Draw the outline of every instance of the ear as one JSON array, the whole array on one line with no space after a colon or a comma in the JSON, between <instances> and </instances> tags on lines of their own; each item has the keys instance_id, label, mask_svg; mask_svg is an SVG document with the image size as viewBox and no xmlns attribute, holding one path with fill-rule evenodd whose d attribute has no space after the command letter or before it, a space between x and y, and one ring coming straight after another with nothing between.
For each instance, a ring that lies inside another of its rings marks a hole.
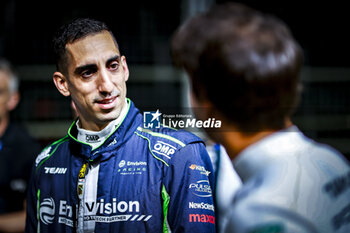
<instances>
[{"instance_id":1,"label":"ear","mask_svg":"<svg viewBox=\"0 0 350 233\"><path fill-rule=\"evenodd\" d=\"M19 102L20 98L20 96L19 92L15 91L17 92L12 93L7 103L6 104L7 110L10 111L14 110Z\"/></svg>"},{"instance_id":2,"label":"ear","mask_svg":"<svg viewBox=\"0 0 350 233\"><path fill-rule=\"evenodd\" d=\"M125 81L127 81L129 77L129 71L125 56L121 56L121 64L125 74Z\"/></svg>"},{"instance_id":3,"label":"ear","mask_svg":"<svg viewBox=\"0 0 350 233\"><path fill-rule=\"evenodd\" d=\"M70 92L68 88L68 81L66 77L60 72L55 72L53 75L53 80L56 87L61 94L65 96L69 96L70 94Z\"/></svg>"}]
</instances>

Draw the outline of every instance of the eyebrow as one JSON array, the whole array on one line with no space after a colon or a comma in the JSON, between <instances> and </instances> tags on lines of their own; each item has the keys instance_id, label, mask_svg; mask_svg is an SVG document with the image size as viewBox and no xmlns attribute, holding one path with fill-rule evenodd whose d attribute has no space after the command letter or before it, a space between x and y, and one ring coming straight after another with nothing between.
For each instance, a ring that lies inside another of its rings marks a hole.
<instances>
[{"instance_id":1,"label":"eyebrow","mask_svg":"<svg viewBox=\"0 0 350 233\"><path fill-rule=\"evenodd\" d=\"M85 70L92 69L96 69L96 64L87 64L85 65L79 66L75 68L74 73L78 75ZM116 56L113 56L107 60L107 64L113 61L116 61L114 60L120 61L120 56L118 55L114 55Z\"/></svg>"},{"instance_id":2,"label":"eyebrow","mask_svg":"<svg viewBox=\"0 0 350 233\"><path fill-rule=\"evenodd\" d=\"M120 59L120 55L116 55L114 56L113 56L107 60L107 64L113 61L117 60L119 63Z\"/></svg>"},{"instance_id":3,"label":"eyebrow","mask_svg":"<svg viewBox=\"0 0 350 233\"><path fill-rule=\"evenodd\" d=\"M97 66L94 64L86 64L88 65L83 65L75 68L74 73L78 75L80 74L85 70L92 69L96 69Z\"/></svg>"}]
</instances>

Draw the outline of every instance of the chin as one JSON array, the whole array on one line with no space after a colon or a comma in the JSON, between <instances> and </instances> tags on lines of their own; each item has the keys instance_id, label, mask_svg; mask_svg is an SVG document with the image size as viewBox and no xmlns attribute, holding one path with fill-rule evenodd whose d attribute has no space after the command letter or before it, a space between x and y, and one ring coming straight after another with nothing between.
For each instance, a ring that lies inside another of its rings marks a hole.
<instances>
[{"instance_id":1,"label":"chin","mask_svg":"<svg viewBox=\"0 0 350 233\"><path fill-rule=\"evenodd\" d=\"M101 121L108 122L112 121L116 119L120 116L121 111L119 110L113 110L113 111L106 113L102 113L100 117L98 117Z\"/></svg>"}]
</instances>

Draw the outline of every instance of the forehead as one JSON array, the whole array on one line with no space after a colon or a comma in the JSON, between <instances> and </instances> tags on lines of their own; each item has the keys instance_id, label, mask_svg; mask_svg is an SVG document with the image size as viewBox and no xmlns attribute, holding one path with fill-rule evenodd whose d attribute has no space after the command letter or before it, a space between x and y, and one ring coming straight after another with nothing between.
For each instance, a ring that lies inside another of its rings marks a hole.
<instances>
[{"instance_id":1,"label":"forehead","mask_svg":"<svg viewBox=\"0 0 350 233\"><path fill-rule=\"evenodd\" d=\"M106 60L112 56L121 55L112 36L108 31L103 31L103 32L92 35L87 36L72 43L67 44L66 47L68 57L70 65L76 66L88 63L95 63L99 60Z\"/></svg>"}]
</instances>

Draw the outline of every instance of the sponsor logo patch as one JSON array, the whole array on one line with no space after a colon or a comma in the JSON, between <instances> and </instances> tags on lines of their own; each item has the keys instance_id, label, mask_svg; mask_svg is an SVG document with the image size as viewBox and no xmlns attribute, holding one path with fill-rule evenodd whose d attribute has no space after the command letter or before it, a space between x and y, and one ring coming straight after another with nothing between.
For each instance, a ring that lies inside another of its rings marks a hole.
<instances>
[{"instance_id":1,"label":"sponsor logo patch","mask_svg":"<svg viewBox=\"0 0 350 233\"><path fill-rule=\"evenodd\" d=\"M143 161L129 161L121 160L118 165L119 167L119 169L117 171L118 174L123 175L142 175L144 171L145 173L147 170L147 162Z\"/></svg>"},{"instance_id":2,"label":"sponsor logo patch","mask_svg":"<svg viewBox=\"0 0 350 233\"><path fill-rule=\"evenodd\" d=\"M86 136L86 142L91 143L99 142L100 137L97 135L93 135L88 134L84 135Z\"/></svg>"},{"instance_id":3,"label":"sponsor logo patch","mask_svg":"<svg viewBox=\"0 0 350 233\"><path fill-rule=\"evenodd\" d=\"M51 198L44 198L40 205L40 209L39 213L40 215L40 219L45 225L52 224L54 219L55 213L55 204L53 199Z\"/></svg>"},{"instance_id":4,"label":"sponsor logo patch","mask_svg":"<svg viewBox=\"0 0 350 233\"><path fill-rule=\"evenodd\" d=\"M191 183L189 186L189 188L192 192L195 195L201 197L211 197L212 195L212 191L208 180L200 180L195 183Z\"/></svg>"},{"instance_id":5,"label":"sponsor logo patch","mask_svg":"<svg viewBox=\"0 0 350 233\"><path fill-rule=\"evenodd\" d=\"M125 160L121 160L119 163L119 167L121 168L125 166L126 163Z\"/></svg>"},{"instance_id":6,"label":"sponsor logo patch","mask_svg":"<svg viewBox=\"0 0 350 233\"><path fill-rule=\"evenodd\" d=\"M46 175L47 174L65 174L67 170L67 168L55 167L44 167Z\"/></svg>"},{"instance_id":7,"label":"sponsor logo patch","mask_svg":"<svg viewBox=\"0 0 350 233\"><path fill-rule=\"evenodd\" d=\"M201 203L189 202L189 208L192 209L202 209L214 211L214 205L212 204L210 204L202 202Z\"/></svg>"},{"instance_id":8,"label":"sponsor logo patch","mask_svg":"<svg viewBox=\"0 0 350 233\"><path fill-rule=\"evenodd\" d=\"M199 214L189 214L189 222L195 222L208 223L215 224L215 217L211 215Z\"/></svg>"},{"instance_id":9,"label":"sponsor logo patch","mask_svg":"<svg viewBox=\"0 0 350 233\"><path fill-rule=\"evenodd\" d=\"M154 152L158 154L162 155L170 159L170 155L174 154L177 148L169 144L162 141L157 141L155 145L153 147L152 152Z\"/></svg>"},{"instance_id":10,"label":"sponsor logo patch","mask_svg":"<svg viewBox=\"0 0 350 233\"><path fill-rule=\"evenodd\" d=\"M197 164L192 164L189 168L192 170L200 171L200 173L205 175L208 176L210 176L208 175L212 172L206 170L203 166L195 165Z\"/></svg>"},{"instance_id":11,"label":"sponsor logo patch","mask_svg":"<svg viewBox=\"0 0 350 233\"><path fill-rule=\"evenodd\" d=\"M113 222L126 221L142 221L146 222L153 217L150 215L140 213L140 201L119 201L115 198L113 198L112 202L107 202L103 199L98 201L90 202L86 202L84 206L84 221L91 221L107 223ZM45 198L40 206L40 217L41 221L45 224L49 224L53 223L54 216L55 212L55 206L53 198ZM73 207L68 204L66 200L60 200L59 205L59 210L58 223L73 227Z\"/></svg>"},{"instance_id":12,"label":"sponsor logo patch","mask_svg":"<svg viewBox=\"0 0 350 233\"><path fill-rule=\"evenodd\" d=\"M36 168L42 160L46 158L50 155L51 147L49 147L47 148L40 153L37 157L35 163Z\"/></svg>"}]
</instances>

